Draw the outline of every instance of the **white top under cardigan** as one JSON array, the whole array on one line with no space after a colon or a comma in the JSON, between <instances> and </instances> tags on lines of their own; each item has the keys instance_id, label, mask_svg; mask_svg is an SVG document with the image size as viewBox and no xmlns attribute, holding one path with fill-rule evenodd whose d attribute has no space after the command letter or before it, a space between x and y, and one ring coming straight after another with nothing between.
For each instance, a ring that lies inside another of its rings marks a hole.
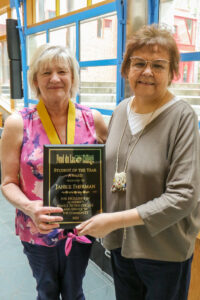
<instances>
[{"instance_id":1,"label":"white top under cardigan","mask_svg":"<svg viewBox=\"0 0 200 300\"><path fill-rule=\"evenodd\" d=\"M130 106L132 101L129 102L129 105L127 105L127 112L128 120L132 135L136 134L138 132L143 129L143 128L146 124L149 121L147 120L151 121L156 118L159 114L169 107L177 101L181 100L175 96L173 99L162 106L156 110L155 111L151 117L152 112L144 114L136 113L131 110L130 112Z\"/></svg>"}]
</instances>

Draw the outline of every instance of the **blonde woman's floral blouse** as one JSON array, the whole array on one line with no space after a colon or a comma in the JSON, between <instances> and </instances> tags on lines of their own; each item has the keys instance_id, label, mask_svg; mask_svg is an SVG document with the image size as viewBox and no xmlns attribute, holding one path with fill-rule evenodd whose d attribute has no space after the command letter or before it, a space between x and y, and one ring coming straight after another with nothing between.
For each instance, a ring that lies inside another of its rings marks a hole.
<instances>
[{"instance_id":1,"label":"blonde woman's floral blouse","mask_svg":"<svg viewBox=\"0 0 200 300\"><path fill-rule=\"evenodd\" d=\"M20 172L19 176L20 182L20 187L24 194L31 200L42 200L43 194L43 144L50 144L49 140L38 115L36 107L32 108L24 108L20 113L23 119L24 124L23 143L22 141L20 164ZM20 238L23 241L35 244L47 246L55 246L58 240L65 238L64 231L61 229L56 229L48 234L43 234L39 233L32 220L29 216L25 215L22 211L16 209L16 217L15 221L16 229L16 233ZM93 144L97 143L94 122L92 113L90 109L79 104L75 104L76 111L75 139L74 144Z\"/></svg>"}]
</instances>

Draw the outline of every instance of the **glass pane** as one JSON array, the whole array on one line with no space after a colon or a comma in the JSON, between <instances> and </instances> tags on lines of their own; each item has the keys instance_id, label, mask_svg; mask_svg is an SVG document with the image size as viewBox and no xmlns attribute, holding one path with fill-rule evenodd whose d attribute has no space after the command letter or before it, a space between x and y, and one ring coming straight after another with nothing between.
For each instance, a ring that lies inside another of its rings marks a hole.
<instances>
[{"instance_id":1,"label":"glass pane","mask_svg":"<svg viewBox=\"0 0 200 300\"><path fill-rule=\"evenodd\" d=\"M36 22L44 21L45 20L52 18L56 16L56 0L36 0Z\"/></svg>"},{"instance_id":2,"label":"glass pane","mask_svg":"<svg viewBox=\"0 0 200 300\"><path fill-rule=\"evenodd\" d=\"M17 19L17 13L15 8L12 8L11 11L11 16L13 19ZM19 12L21 20L23 23L22 11L22 7L23 6L19 7Z\"/></svg>"},{"instance_id":3,"label":"glass pane","mask_svg":"<svg viewBox=\"0 0 200 300\"><path fill-rule=\"evenodd\" d=\"M188 62L181 62L180 65L180 76L179 80L174 81L171 86L170 89L174 95L175 94L178 98L181 98L185 100L190 104L191 104L197 113L200 120L200 62L198 61L190 61Z\"/></svg>"},{"instance_id":4,"label":"glass pane","mask_svg":"<svg viewBox=\"0 0 200 300\"><path fill-rule=\"evenodd\" d=\"M28 51L27 56L28 66L30 62L30 60L31 58L36 49L41 45L45 44L46 42L46 33L41 33L39 34L35 34L27 36L27 51Z\"/></svg>"},{"instance_id":5,"label":"glass pane","mask_svg":"<svg viewBox=\"0 0 200 300\"><path fill-rule=\"evenodd\" d=\"M69 47L74 54L75 56L76 48L76 30L75 25L73 25L69 26L61 27L55 30L50 30L49 35L50 42L54 44L57 44Z\"/></svg>"},{"instance_id":6,"label":"glass pane","mask_svg":"<svg viewBox=\"0 0 200 300\"><path fill-rule=\"evenodd\" d=\"M100 2L104 2L106 0L102 1L104 0L92 0L92 4L100 3ZM102 4L103 4L104 3L102 3Z\"/></svg>"},{"instance_id":7,"label":"glass pane","mask_svg":"<svg viewBox=\"0 0 200 300\"><path fill-rule=\"evenodd\" d=\"M126 38L127 40L131 38L133 33L135 32L141 27L146 24L147 24L148 14L147 15L148 3L149 1L145 0L135 1L131 0L127 0L127 12L126 31Z\"/></svg>"},{"instance_id":8,"label":"glass pane","mask_svg":"<svg viewBox=\"0 0 200 300\"><path fill-rule=\"evenodd\" d=\"M6 25L7 13L3 13L5 14L1 14L0 17L0 35L6 35Z\"/></svg>"},{"instance_id":9,"label":"glass pane","mask_svg":"<svg viewBox=\"0 0 200 300\"><path fill-rule=\"evenodd\" d=\"M199 37L200 29L200 0L160 0L160 23L163 23L170 27L172 31L180 52L182 53L200 51L200 41ZM174 81L170 89L176 95L180 98L184 99L193 106L198 115L200 120L200 61L188 61L186 62L180 62L180 77L178 80Z\"/></svg>"},{"instance_id":10,"label":"glass pane","mask_svg":"<svg viewBox=\"0 0 200 300\"><path fill-rule=\"evenodd\" d=\"M117 19L116 15L109 15L101 17L94 19L92 19L86 22L81 22L80 29L80 60L83 61L103 59L109 59L117 57Z\"/></svg>"},{"instance_id":11,"label":"glass pane","mask_svg":"<svg viewBox=\"0 0 200 300\"><path fill-rule=\"evenodd\" d=\"M60 13L61 15L69 12L77 10L83 8L87 6L87 0L75 0L71 1L67 0L60 0Z\"/></svg>"},{"instance_id":12,"label":"glass pane","mask_svg":"<svg viewBox=\"0 0 200 300\"><path fill-rule=\"evenodd\" d=\"M13 8L11 10L11 15L13 19L17 19L17 15L16 10L17 9Z\"/></svg>"},{"instance_id":13,"label":"glass pane","mask_svg":"<svg viewBox=\"0 0 200 300\"><path fill-rule=\"evenodd\" d=\"M162 24L167 24L167 26L171 28L177 43L180 52L187 52L200 51L200 41L199 37L200 27L200 0L160 0L160 15L159 13L160 18L159 22Z\"/></svg>"},{"instance_id":14,"label":"glass pane","mask_svg":"<svg viewBox=\"0 0 200 300\"><path fill-rule=\"evenodd\" d=\"M116 105L116 66L104 66L100 67L95 67L81 68L80 77L80 103L84 104L91 107L95 107L105 109L113 109Z\"/></svg>"},{"instance_id":15,"label":"glass pane","mask_svg":"<svg viewBox=\"0 0 200 300\"><path fill-rule=\"evenodd\" d=\"M43 33L39 34L35 34L28 36L27 37L27 61L29 66L30 61L32 57L32 56L37 48L42 45L46 43L46 33ZM28 92L29 94L29 98L34 98L34 94L33 96L31 89L29 88Z\"/></svg>"}]
</instances>

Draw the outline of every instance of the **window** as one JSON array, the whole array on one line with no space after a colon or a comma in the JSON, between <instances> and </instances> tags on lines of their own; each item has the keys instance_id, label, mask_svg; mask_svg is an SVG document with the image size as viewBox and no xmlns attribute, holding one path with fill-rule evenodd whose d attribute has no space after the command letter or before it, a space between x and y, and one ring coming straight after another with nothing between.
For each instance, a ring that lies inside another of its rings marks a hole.
<instances>
[{"instance_id":1,"label":"window","mask_svg":"<svg viewBox=\"0 0 200 300\"><path fill-rule=\"evenodd\" d=\"M168 1L160 0L160 10L159 17L160 15L159 23L168 25L166 26L171 28L174 32L174 36L176 40L179 49L181 53L188 52L200 51L200 42L199 38L200 26L200 16L198 12L200 11L200 0L193 0L193 4L191 9L190 0L180 0L182 1L176 0Z\"/></svg>"},{"instance_id":2,"label":"window","mask_svg":"<svg viewBox=\"0 0 200 300\"><path fill-rule=\"evenodd\" d=\"M36 0L36 22L40 22L54 17L56 16L56 1L54 0Z\"/></svg>"},{"instance_id":3,"label":"window","mask_svg":"<svg viewBox=\"0 0 200 300\"><path fill-rule=\"evenodd\" d=\"M104 2L106 0L102 1L104 0L92 0L92 4L100 3L100 2ZM103 4L104 3L102 3L102 4Z\"/></svg>"},{"instance_id":4,"label":"window","mask_svg":"<svg viewBox=\"0 0 200 300\"><path fill-rule=\"evenodd\" d=\"M29 66L32 56L37 48L42 45L46 43L46 35L45 33L41 33L39 34L34 34L27 37L27 58L28 64ZM29 91L28 93L30 98L34 99L35 94L34 96L32 93L32 91L29 87Z\"/></svg>"},{"instance_id":5,"label":"window","mask_svg":"<svg viewBox=\"0 0 200 300\"><path fill-rule=\"evenodd\" d=\"M198 11L200 11L200 1L194 0L193 8L191 8L189 0L179 1L180 0L168 1L168 2L161 0L160 9L160 23L165 23L169 26L170 25L172 30L174 30L174 37L177 43L180 53L184 53L200 51L200 42L199 38L200 26L200 16ZM181 62L180 67L180 77L179 82L188 83L198 83L198 69L195 62ZM195 11L195 4L198 9ZM193 16L189 19L188 15Z\"/></svg>"},{"instance_id":6,"label":"window","mask_svg":"<svg viewBox=\"0 0 200 300\"><path fill-rule=\"evenodd\" d=\"M80 77L80 102L91 107L101 108L108 109L114 109L116 105L116 66L102 66L100 67L89 67L81 68Z\"/></svg>"},{"instance_id":7,"label":"window","mask_svg":"<svg viewBox=\"0 0 200 300\"><path fill-rule=\"evenodd\" d=\"M74 1L70 0L71 1L67 0L60 0L60 15L73 11L83 8L87 6L87 0L72 0Z\"/></svg>"},{"instance_id":8,"label":"window","mask_svg":"<svg viewBox=\"0 0 200 300\"><path fill-rule=\"evenodd\" d=\"M2 35L6 35L6 25L7 13L3 13L5 14L0 15L0 37Z\"/></svg>"},{"instance_id":9,"label":"window","mask_svg":"<svg viewBox=\"0 0 200 300\"><path fill-rule=\"evenodd\" d=\"M105 16L106 15L96 18L81 22L80 27L80 60L83 61L91 60L108 59L117 58L117 16L113 15ZM105 23L109 26L105 28Z\"/></svg>"},{"instance_id":10,"label":"window","mask_svg":"<svg viewBox=\"0 0 200 300\"><path fill-rule=\"evenodd\" d=\"M17 13L15 8L12 8L11 11L11 18L16 19L17 19ZM21 20L23 19L22 14L22 7L20 7L19 10L19 12Z\"/></svg>"},{"instance_id":11,"label":"window","mask_svg":"<svg viewBox=\"0 0 200 300\"><path fill-rule=\"evenodd\" d=\"M74 54L75 56L76 48L76 32L75 25L69 25L67 26L62 27L52 30L50 30L49 34L49 38L50 42L54 44L58 44L69 47Z\"/></svg>"},{"instance_id":12,"label":"window","mask_svg":"<svg viewBox=\"0 0 200 300\"><path fill-rule=\"evenodd\" d=\"M174 37L177 43L180 53L191 53L200 51L200 41L199 37L200 27L200 0L194 0L176 0L168 1L160 0L160 23L164 23L173 30L174 30ZM200 118L200 61L181 61L179 70L180 74L180 78L174 81L171 88L173 93L179 97L184 99L190 103L196 111Z\"/></svg>"},{"instance_id":13,"label":"window","mask_svg":"<svg viewBox=\"0 0 200 300\"><path fill-rule=\"evenodd\" d=\"M40 34L35 34L28 36L27 41L28 57L28 65L29 65L31 58L36 49L40 46L46 43L46 34L44 33L38 33Z\"/></svg>"}]
</instances>

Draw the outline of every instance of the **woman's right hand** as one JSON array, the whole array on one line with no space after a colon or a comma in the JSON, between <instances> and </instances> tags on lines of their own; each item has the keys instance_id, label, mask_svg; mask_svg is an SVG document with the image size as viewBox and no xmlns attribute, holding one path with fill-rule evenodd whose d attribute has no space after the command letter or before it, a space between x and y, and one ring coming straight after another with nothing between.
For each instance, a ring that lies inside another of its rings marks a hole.
<instances>
[{"instance_id":1,"label":"woman's right hand","mask_svg":"<svg viewBox=\"0 0 200 300\"><path fill-rule=\"evenodd\" d=\"M64 217L60 216L48 215L54 213L54 214L63 212L63 209L59 207L47 207L43 206L43 202L40 200L36 200L34 201L30 201L26 208L26 214L31 218L39 232L42 234L46 234L50 233L53 229L58 228L59 228L59 224L56 222L62 221ZM54 222L52 223L48 224L50 223L48 222Z\"/></svg>"}]
</instances>

